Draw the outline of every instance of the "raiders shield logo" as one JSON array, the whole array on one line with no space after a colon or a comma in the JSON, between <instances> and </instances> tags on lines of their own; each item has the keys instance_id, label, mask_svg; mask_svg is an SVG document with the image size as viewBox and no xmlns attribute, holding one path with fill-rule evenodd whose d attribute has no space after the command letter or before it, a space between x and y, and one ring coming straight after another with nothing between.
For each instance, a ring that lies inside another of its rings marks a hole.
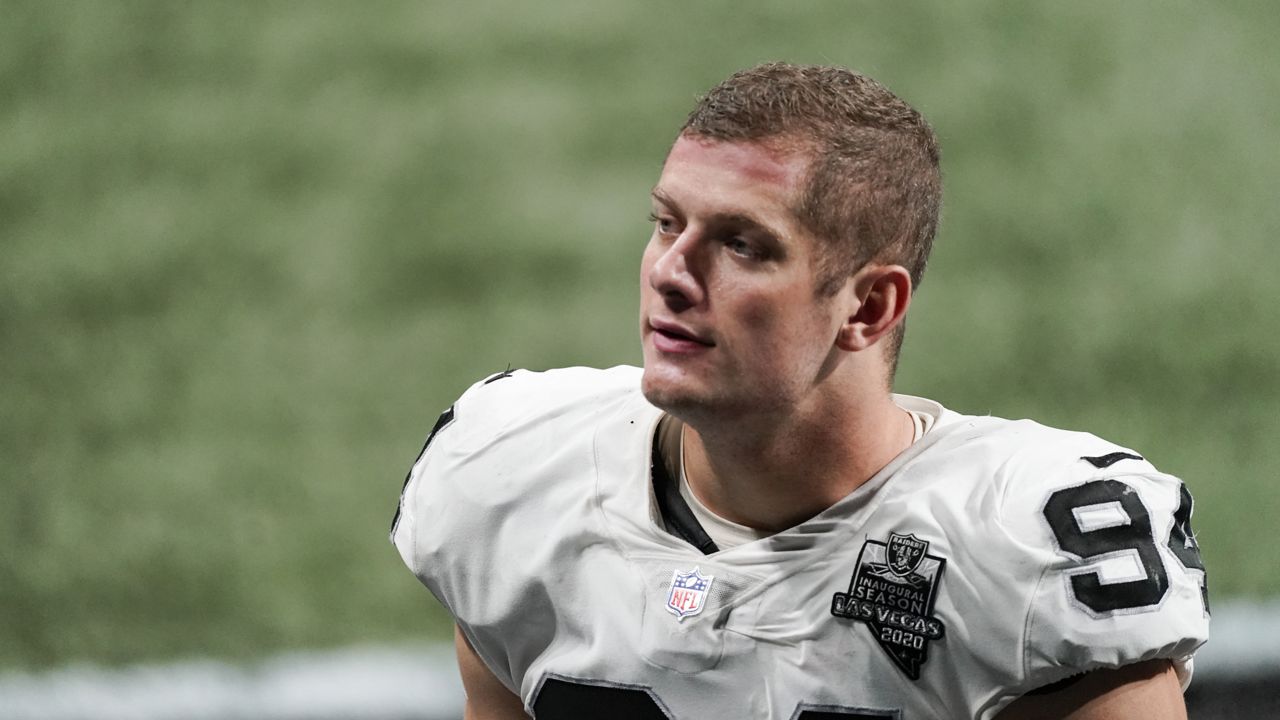
<instances>
[{"instance_id":1,"label":"raiders shield logo","mask_svg":"<svg viewBox=\"0 0 1280 720\"><path fill-rule=\"evenodd\" d=\"M898 577L906 577L912 574L924 559L928 543L920 540L914 534L906 535L891 532L887 545L888 569Z\"/></svg>"},{"instance_id":2,"label":"raiders shield logo","mask_svg":"<svg viewBox=\"0 0 1280 720\"><path fill-rule=\"evenodd\" d=\"M945 636L944 623L932 614L942 573L945 567L945 559L927 554L929 543L913 535L893 532L885 542L868 539L861 550L847 592L837 592L833 597L831 611L835 616L865 623L876 641L903 672L913 680L919 680L921 668L928 656L929 643Z\"/></svg>"}]
</instances>

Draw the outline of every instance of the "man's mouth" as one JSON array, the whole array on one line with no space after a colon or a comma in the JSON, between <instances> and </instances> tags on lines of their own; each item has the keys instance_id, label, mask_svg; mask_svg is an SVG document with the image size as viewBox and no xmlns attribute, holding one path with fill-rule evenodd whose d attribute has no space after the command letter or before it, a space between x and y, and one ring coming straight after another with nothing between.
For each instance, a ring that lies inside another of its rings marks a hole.
<instances>
[{"instance_id":1,"label":"man's mouth","mask_svg":"<svg viewBox=\"0 0 1280 720\"><path fill-rule=\"evenodd\" d=\"M700 348L714 347L716 343L704 334L677 323L658 320L650 320L650 326L656 338L656 343L660 349L671 351L687 351Z\"/></svg>"}]
</instances>

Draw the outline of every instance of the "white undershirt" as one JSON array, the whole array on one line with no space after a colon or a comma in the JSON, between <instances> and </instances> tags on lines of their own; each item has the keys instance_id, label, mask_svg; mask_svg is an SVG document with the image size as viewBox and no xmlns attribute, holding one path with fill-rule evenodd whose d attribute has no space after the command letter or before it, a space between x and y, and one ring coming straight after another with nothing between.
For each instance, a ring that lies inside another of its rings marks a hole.
<instances>
[{"instance_id":1,"label":"white undershirt","mask_svg":"<svg viewBox=\"0 0 1280 720\"><path fill-rule=\"evenodd\" d=\"M723 518L713 512L699 500L689 485L685 469L683 443L683 433L681 433L679 448L680 468L678 481L679 491L699 523L721 551L773 535L773 532L755 529ZM932 414L903 407L911 418L913 427L912 444L921 439L934 425L937 418Z\"/></svg>"}]
</instances>

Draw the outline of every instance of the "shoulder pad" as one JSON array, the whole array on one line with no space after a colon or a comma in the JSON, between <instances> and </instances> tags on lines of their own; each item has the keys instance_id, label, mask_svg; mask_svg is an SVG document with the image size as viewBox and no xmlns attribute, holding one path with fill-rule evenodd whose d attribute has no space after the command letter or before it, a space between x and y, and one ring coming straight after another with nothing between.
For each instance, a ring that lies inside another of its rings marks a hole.
<instances>
[{"instance_id":1,"label":"shoulder pad","mask_svg":"<svg viewBox=\"0 0 1280 720\"><path fill-rule=\"evenodd\" d=\"M1018 438L996 475L1001 488L1000 525L1026 554L1024 560L1041 568L1041 578L1027 610L1024 668L1032 687L1096 668L1111 668L1158 657L1179 661L1188 657L1207 637L1208 610L1203 568L1190 526L1190 494L1178 478L1160 472L1138 453L1086 433L1064 432L1023 421L1011 424L1010 431Z\"/></svg>"}]
</instances>

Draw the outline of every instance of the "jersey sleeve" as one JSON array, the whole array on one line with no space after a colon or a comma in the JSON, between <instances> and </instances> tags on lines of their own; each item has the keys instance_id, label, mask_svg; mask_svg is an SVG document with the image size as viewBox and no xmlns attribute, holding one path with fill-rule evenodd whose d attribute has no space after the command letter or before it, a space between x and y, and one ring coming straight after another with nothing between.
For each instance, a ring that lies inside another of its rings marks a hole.
<instances>
[{"instance_id":1,"label":"jersey sleeve","mask_svg":"<svg viewBox=\"0 0 1280 720\"><path fill-rule=\"evenodd\" d=\"M525 669L551 641L555 623L530 623L529 618L555 618L552 591L555 575L547 570L572 555L571 543L582 535L582 519L591 517L594 495L584 481L592 476L576 469L590 467L595 409L629 384L634 375L623 368L608 371L577 368L538 373L522 371L497 374L472 386L440 417L405 482L390 538L407 566L448 611L484 663L506 687L520 694Z\"/></svg>"},{"instance_id":2,"label":"jersey sleeve","mask_svg":"<svg viewBox=\"0 0 1280 720\"><path fill-rule=\"evenodd\" d=\"M1180 479L1160 472L1136 453L1079 433L1068 441L1043 444L1011 460L1004 469L1008 486L1001 519L1013 538L1041 566L1040 578L1029 598L1023 634L1022 673L1026 692L1089 670L1118 667L1159 658L1171 659L1185 681L1189 679L1191 655L1207 640L1209 612L1204 569L1191 527L1191 496Z\"/></svg>"},{"instance_id":3,"label":"jersey sleeve","mask_svg":"<svg viewBox=\"0 0 1280 720\"><path fill-rule=\"evenodd\" d=\"M501 431L493 422L492 406L502 392L488 387L513 375L503 372L476 383L439 416L406 477L389 536L406 566L454 618L455 622L490 671L508 688L515 687L507 660L499 645L486 637L483 629L458 614L471 601L466 579L470 572L483 572L474 562L485 555L489 539L480 531L485 521L474 519L483 509L465 494L468 478L475 478L471 460L478 444Z\"/></svg>"}]
</instances>

